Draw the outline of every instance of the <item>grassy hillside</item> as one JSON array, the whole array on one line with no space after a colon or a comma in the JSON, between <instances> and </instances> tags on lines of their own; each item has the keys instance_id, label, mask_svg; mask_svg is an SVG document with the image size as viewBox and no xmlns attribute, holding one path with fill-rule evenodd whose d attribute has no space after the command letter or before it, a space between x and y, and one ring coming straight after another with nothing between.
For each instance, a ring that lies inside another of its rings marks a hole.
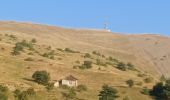
<instances>
[{"instance_id":1,"label":"grassy hillside","mask_svg":"<svg viewBox=\"0 0 170 100\"><path fill-rule=\"evenodd\" d=\"M34 100L53 100L55 97L59 100L63 100L62 91L67 91L60 88L55 88L52 92L48 92L45 87L29 80L34 72L38 70L45 70L49 72L51 76L51 80L59 80L69 75L72 75L78 78L78 83L86 85L89 89L86 91L81 93L77 92L77 98L81 99L90 100L97 100L99 92L103 84L108 84L114 87L119 90L119 96L118 100L122 100L126 95L132 100L152 100L147 96L140 93L140 92L144 86L151 87L157 80L158 82L159 77L163 72L167 77L169 70L167 65L169 64L170 52L168 51L169 39L164 37L152 35L123 35L115 33L114 34L106 31L83 30L67 29L51 26L42 25L27 23L5 22L0 22L0 75L4 77L0 77L1 84L7 84L11 91L15 90L16 88L20 88L23 90L32 87L37 91L37 96ZM24 39L28 44L34 38L37 42L23 48L19 55L12 55L12 53L16 44L22 42ZM135 70L129 70L123 71L117 68L117 64L121 62L125 64L129 62L134 65ZM85 61L92 61L92 68L88 69L82 69L81 66ZM136 85L130 89L126 83L126 81L130 79L134 79ZM153 82L147 83L143 80L149 77L153 77ZM10 94L11 100L13 100L13 94ZM113 60L109 59L113 57Z\"/></svg>"}]
</instances>

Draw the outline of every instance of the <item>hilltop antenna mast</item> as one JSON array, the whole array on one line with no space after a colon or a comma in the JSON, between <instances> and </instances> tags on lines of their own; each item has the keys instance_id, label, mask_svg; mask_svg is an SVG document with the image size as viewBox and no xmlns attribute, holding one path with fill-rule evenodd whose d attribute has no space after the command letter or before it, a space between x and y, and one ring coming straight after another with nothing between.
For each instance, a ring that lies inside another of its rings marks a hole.
<instances>
[{"instance_id":1,"label":"hilltop antenna mast","mask_svg":"<svg viewBox=\"0 0 170 100\"><path fill-rule=\"evenodd\" d=\"M108 30L108 23L104 23L104 29L107 30Z\"/></svg>"},{"instance_id":2,"label":"hilltop antenna mast","mask_svg":"<svg viewBox=\"0 0 170 100\"><path fill-rule=\"evenodd\" d=\"M110 31L108 28L108 23L104 23L104 30L108 31L109 33Z\"/></svg>"}]
</instances>

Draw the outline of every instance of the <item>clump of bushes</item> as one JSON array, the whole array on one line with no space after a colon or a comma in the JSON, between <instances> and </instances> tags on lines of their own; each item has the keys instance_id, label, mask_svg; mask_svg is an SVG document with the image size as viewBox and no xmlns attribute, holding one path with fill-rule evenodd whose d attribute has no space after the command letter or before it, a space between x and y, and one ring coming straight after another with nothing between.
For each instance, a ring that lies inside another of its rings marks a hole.
<instances>
[{"instance_id":1,"label":"clump of bushes","mask_svg":"<svg viewBox=\"0 0 170 100\"><path fill-rule=\"evenodd\" d=\"M23 60L27 61L34 61L34 59L29 57Z\"/></svg>"},{"instance_id":2,"label":"clump of bushes","mask_svg":"<svg viewBox=\"0 0 170 100\"><path fill-rule=\"evenodd\" d=\"M150 89L149 89L146 87L144 87L141 91L141 93L145 95L149 95L150 93Z\"/></svg>"},{"instance_id":3,"label":"clump of bushes","mask_svg":"<svg viewBox=\"0 0 170 100\"><path fill-rule=\"evenodd\" d=\"M75 51L69 48L65 48L64 51L71 53L81 53L79 51Z\"/></svg>"},{"instance_id":4,"label":"clump of bushes","mask_svg":"<svg viewBox=\"0 0 170 100\"><path fill-rule=\"evenodd\" d=\"M18 42L16 43L14 49L13 47L13 51L12 54L15 55L19 55L21 51L25 50L24 49L24 48L28 48L30 50L34 50L33 43L31 41L29 42L25 40L24 40L20 42Z\"/></svg>"},{"instance_id":5,"label":"clump of bushes","mask_svg":"<svg viewBox=\"0 0 170 100\"><path fill-rule=\"evenodd\" d=\"M70 100L75 99L77 94L75 89L73 88L71 88L67 91L69 92L63 92L62 94L63 96L66 100Z\"/></svg>"},{"instance_id":6,"label":"clump of bushes","mask_svg":"<svg viewBox=\"0 0 170 100\"><path fill-rule=\"evenodd\" d=\"M8 93L9 89L7 87L0 85L0 100L8 100Z\"/></svg>"},{"instance_id":7,"label":"clump of bushes","mask_svg":"<svg viewBox=\"0 0 170 100\"><path fill-rule=\"evenodd\" d=\"M134 86L134 81L131 79L130 79L126 81L126 85L127 83L130 88L133 86Z\"/></svg>"},{"instance_id":8,"label":"clump of bushes","mask_svg":"<svg viewBox=\"0 0 170 100\"><path fill-rule=\"evenodd\" d=\"M89 53L85 53L84 58L91 58L91 55Z\"/></svg>"},{"instance_id":9,"label":"clump of bushes","mask_svg":"<svg viewBox=\"0 0 170 100\"><path fill-rule=\"evenodd\" d=\"M11 40L15 40L13 41L17 40L17 37L14 35L9 35L10 39Z\"/></svg>"},{"instance_id":10,"label":"clump of bushes","mask_svg":"<svg viewBox=\"0 0 170 100\"><path fill-rule=\"evenodd\" d=\"M102 89L99 94L98 97L99 95L99 100L114 100L119 97L118 94L118 93L117 89L116 89L112 87L107 85L103 85L102 88Z\"/></svg>"},{"instance_id":11,"label":"clump of bushes","mask_svg":"<svg viewBox=\"0 0 170 100\"><path fill-rule=\"evenodd\" d=\"M99 52L95 51L94 51L91 53L98 56L102 56L101 55Z\"/></svg>"},{"instance_id":12,"label":"clump of bushes","mask_svg":"<svg viewBox=\"0 0 170 100\"><path fill-rule=\"evenodd\" d=\"M109 57L106 59L112 62L118 63L119 61L119 60L114 58L110 56L111 57Z\"/></svg>"},{"instance_id":13,"label":"clump of bushes","mask_svg":"<svg viewBox=\"0 0 170 100\"><path fill-rule=\"evenodd\" d=\"M92 63L93 65L92 61L84 61L84 63L80 66L78 67L81 69L88 69L92 68Z\"/></svg>"},{"instance_id":14,"label":"clump of bushes","mask_svg":"<svg viewBox=\"0 0 170 100\"><path fill-rule=\"evenodd\" d=\"M47 90L50 91L54 88L54 83L48 83L46 87Z\"/></svg>"},{"instance_id":15,"label":"clump of bushes","mask_svg":"<svg viewBox=\"0 0 170 100\"><path fill-rule=\"evenodd\" d=\"M49 51L51 52L47 52L43 54L42 55L42 56L50 59L54 59L55 53L55 51L53 50Z\"/></svg>"},{"instance_id":16,"label":"clump of bushes","mask_svg":"<svg viewBox=\"0 0 170 100\"><path fill-rule=\"evenodd\" d=\"M107 66L107 64L103 62L99 59L96 59L96 65L103 66Z\"/></svg>"},{"instance_id":17,"label":"clump of bushes","mask_svg":"<svg viewBox=\"0 0 170 100\"><path fill-rule=\"evenodd\" d=\"M121 69L119 70L126 71L127 69L126 64L122 62L120 62L118 63L116 68Z\"/></svg>"},{"instance_id":18,"label":"clump of bushes","mask_svg":"<svg viewBox=\"0 0 170 100\"><path fill-rule=\"evenodd\" d=\"M28 100L32 98L30 97L35 97L36 96L36 92L35 92L34 88L30 88L25 91L22 91L18 89L17 88L14 92L14 95L16 100Z\"/></svg>"}]
</instances>

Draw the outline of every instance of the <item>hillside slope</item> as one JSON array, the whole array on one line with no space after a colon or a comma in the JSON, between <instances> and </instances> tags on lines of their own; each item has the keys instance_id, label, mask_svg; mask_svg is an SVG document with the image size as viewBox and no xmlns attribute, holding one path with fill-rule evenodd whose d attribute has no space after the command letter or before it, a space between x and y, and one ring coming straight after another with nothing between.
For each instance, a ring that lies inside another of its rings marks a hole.
<instances>
[{"instance_id":1,"label":"hillside slope","mask_svg":"<svg viewBox=\"0 0 170 100\"><path fill-rule=\"evenodd\" d=\"M64 91L59 89L54 91L55 93L49 93L44 92L45 88L29 80L34 72L38 70L45 70L49 72L52 80L59 80L69 75L72 75L78 78L79 84L83 84L88 87L88 91L83 93L78 93L78 98L82 98L84 100L97 100L99 91L100 91L103 84L108 84L115 87L119 90L120 98L117 100L122 100L122 97L129 96L131 100L152 100L149 97L140 93L143 87L147 86L147 87L151 88L155 82L159 80L160 75L170 76L169 72L170 72L169 66L170 62L170 40L169 38L156 35L125 35L117 33L108 32L103 30L98 30L68 29L52 26L36 24L29 23L7 22L0 22L0 76L0 80L0 84L7 84L11 87L15 84L14 86L22 87L27 88L31 87L35 88L38 92L39 98L35 100L51 100L55 99L46 95L51 95L59 100L63 99L60 92ZM34 38L37 42L33 45L33 49L29 49L28 47L24 48L20 55L15 56L11 54L14 50L15 45L24 39L27 43ZM118 61L125 63L131 62L137 70L132 70L122 71L115 67ZM93 68L84 70L77 68L85 61L93 61ZM135 82L135 86L132 88L128 88L126 81L132 78ZM144 80L149 77L153 77L155 79L150 83L146 83ZM114 63L108 59L113 56ZM91 57L84 57L88 53ZM94 51L101 54L99 55L94 53Z\"/></svg>"},{"instance_id":2,"label":"hillside slope","mask_svg":"<svg viewBox=\"0 0 170 100\"><path fill-rule=\"evenodd\" d=\"M0 33L4 33L13 34L17 35L19 37L26 38L30 38L34 37L37 38L40 43L45 44L49 44L53 46L63 48L67 47L74 48L81 51L88 52L92 52L93 50L97 50L101 52L105 53L108 55L112 55L126 61L130 61L136 64L136 66L143 70L155 75L159 75L163 74L167 76L170 76L169 71L170 73L169 63L170 65L170 38L165 37L156 35L126 35L104 31L86 30L70 29L66 29L58 27L43 25L27 23L7 22L0 22Z\"/></svg>"}]
</instances>

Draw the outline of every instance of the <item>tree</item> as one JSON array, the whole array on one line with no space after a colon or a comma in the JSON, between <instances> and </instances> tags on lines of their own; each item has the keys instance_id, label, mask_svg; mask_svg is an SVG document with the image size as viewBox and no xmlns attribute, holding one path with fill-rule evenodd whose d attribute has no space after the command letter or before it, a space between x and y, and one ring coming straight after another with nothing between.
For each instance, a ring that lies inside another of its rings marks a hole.
<instances>
[{"instance_id":1,"label":"tree","mask_svg":"<svg viewBox=\"0 0 170 100\"><path fill-rule=\"evenodd\" d=\"M99 100L116 100L116 98L120 97L117 95L118 91L110 86L106 85L103 85L102 90L100 92L98 96L99 96Z\"/></svg>"},{"instance_id":2,"label":"tree","mask_svg":"<svg viewBox=\"0 0 170 100\"><path fill-rule=\"evenodd\" d=\"M157 83L154 87L153 85L153 88L150 92L150 93L153 97L154 95L156 99L163 100L167 100L167 97L165 93L165 87L162 82Z\"/></svg>"},{"instance_id":3,"label":"tree","mask_svg":"<svg viewBox=\"0 0 170 100\"><path fill-rule=\"evenodd\" d=\"M36 82L40 84L47 85L50 79L50 74L46 71L38 71L34 72L34 74L32 76L32 77Z\"/></svg>"},{"instance_id":4,"label":"tree","mask_svg":"<svg viewBox=\"0 0 170 100\"><path fill-rule=\"evenodd\" d=\"M126 81L126 82L130 88L134 85L134 81L131 79L129 80Z\"/></svg>"}]
</instances>

